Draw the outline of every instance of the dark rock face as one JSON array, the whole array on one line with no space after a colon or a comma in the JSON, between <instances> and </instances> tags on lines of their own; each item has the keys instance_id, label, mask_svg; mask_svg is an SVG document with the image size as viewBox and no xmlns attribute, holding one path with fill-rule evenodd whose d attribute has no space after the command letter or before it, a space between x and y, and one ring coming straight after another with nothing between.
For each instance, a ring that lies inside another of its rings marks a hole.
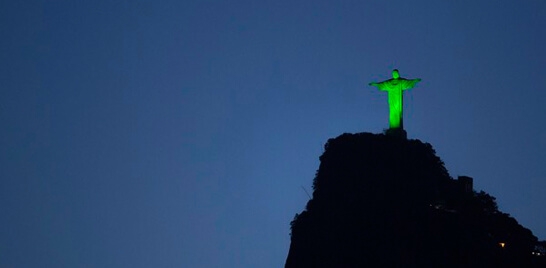
<instances>
[{"instance_id":1,"label":"dark rock face","mask_svg":"<svg viewBox=\"0 0 546 268\"><path fill-rule=\"evenodd\" d=\"M308 203L305 211L297 215L291 225L291 244L285 267L494 267L530 267L544 265L544 259L531 255L538 240L530 231L518 224L516 220L498 210L494 198L483 192L477 193L461 187L461 181L452 179L430 144L380 134L361 133L357 134L344 134L327 142L313 186L313 197ZM468 187L468 177L464 181Z\"/></svg>"}]
</instances>

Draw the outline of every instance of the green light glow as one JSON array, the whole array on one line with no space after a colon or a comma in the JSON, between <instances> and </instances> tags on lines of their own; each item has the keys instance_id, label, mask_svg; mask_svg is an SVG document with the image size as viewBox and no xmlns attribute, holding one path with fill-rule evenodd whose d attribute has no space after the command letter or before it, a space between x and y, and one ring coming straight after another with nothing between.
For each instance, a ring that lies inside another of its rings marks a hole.
<instances>
[{"instance_id":1,"label":"green light glow","mask_svg":"<svg viewBox=\"0 0 546 268\"><path fill-rule=\"evenodd\" d=\"M393 78L379 83L373 82L368 85L379 87L377 89L388 92L389 112L389 123L391 129L395 129L399 128L403 129L403 93L402 91L413 88L421 79L409 79L401 78L397 69L394 69L392 73Z\"/></svg>"}]
</instances>

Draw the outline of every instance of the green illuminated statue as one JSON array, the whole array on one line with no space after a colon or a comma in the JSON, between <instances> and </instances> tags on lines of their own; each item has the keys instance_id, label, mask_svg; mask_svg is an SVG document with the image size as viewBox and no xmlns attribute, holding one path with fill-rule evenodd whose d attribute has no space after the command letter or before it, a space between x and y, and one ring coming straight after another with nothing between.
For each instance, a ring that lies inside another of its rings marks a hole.
<instances>
[{"instance_id":1,"label":"green illuminated statue","mask_svg":"<svg viewBox=\"0 0 546 268\"><path fill-rule=\"evenodd\" d=\"M390 129L393 130L398 129L403 130L403 91L409 89L413 88L421 79L409 79L401 78L397 69L392 71L392 79L377 83L373 82L368 85L379 87L377 88L383 91L387 91L388 93L389 113L390 111L389 119Z\"/></svg>"}]
</instances>

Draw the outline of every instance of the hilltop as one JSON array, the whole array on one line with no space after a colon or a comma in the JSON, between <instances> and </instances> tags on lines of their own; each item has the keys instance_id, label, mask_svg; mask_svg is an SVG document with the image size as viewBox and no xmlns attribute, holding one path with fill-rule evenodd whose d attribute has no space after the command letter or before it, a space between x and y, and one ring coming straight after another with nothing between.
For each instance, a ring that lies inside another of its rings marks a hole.
<instances>
[{"instance_id":1,"label":"hilltop","mask_svg":"<svg viewBox=\"0 0 546 268\"><path fill-rule=\"evenodd\" d=\"M544 242L540 243L530 230L520 225L514 218L498 209L495 198L485 192L477 192L472 189L473 178L463 176L453 179L430 144L385 134L360 133L356 134L345 134L327 141L313 185L313 194L304 211L296 215L291 224L291 244L285 267L490 267L494 266L509 267L542 267L546 262L539 254L544 254Z\"/></svg>"}]
</instances>

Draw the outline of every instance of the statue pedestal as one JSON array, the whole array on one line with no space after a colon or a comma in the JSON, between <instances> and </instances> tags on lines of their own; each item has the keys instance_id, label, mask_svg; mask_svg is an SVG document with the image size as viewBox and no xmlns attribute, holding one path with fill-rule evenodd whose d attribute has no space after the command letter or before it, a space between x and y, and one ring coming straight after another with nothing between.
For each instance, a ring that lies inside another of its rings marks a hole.
<instances>
[{"instance_id":1,"label":"statue pedestal","mask_svg":"<svg viewBox=\"0 0 546 268\"><path fill-rule=\"evenodd\" d=\"M407 133L404 129L400 128L390 128L385 131L385 134L388 136L390 136L398 138L407 139Z\"/></svg>"}]
</instances>

